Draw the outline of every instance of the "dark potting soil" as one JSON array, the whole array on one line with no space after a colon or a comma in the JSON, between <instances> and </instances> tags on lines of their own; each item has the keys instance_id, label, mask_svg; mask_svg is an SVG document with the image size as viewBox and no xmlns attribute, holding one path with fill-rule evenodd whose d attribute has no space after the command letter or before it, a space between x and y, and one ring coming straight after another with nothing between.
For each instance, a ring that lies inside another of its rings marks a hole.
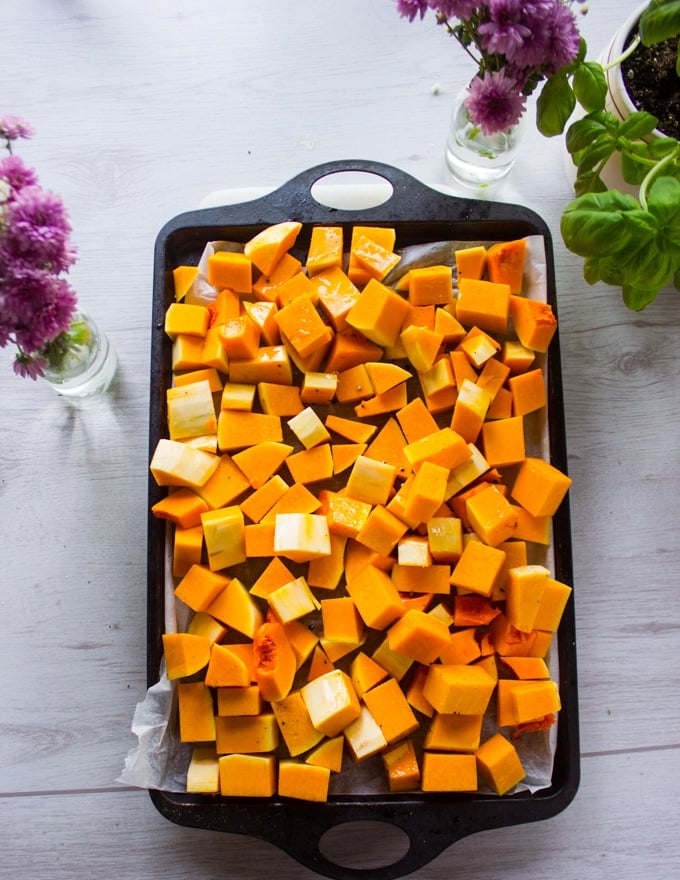
<instances>
[{"instance_id":1,"label":"dark potting soil","mask_svg":"<svg viewBox=\"0 0 680 880\"><path fill-rule=\"evenodd\" d=\"M678 41L677 37L649 47L640 45L622 65L624 83L632 101L640 109L649 112L659 120L658 129L667 135L680 140L680 79L676 72L676 66Z\"/></svg>"}]
</instances>

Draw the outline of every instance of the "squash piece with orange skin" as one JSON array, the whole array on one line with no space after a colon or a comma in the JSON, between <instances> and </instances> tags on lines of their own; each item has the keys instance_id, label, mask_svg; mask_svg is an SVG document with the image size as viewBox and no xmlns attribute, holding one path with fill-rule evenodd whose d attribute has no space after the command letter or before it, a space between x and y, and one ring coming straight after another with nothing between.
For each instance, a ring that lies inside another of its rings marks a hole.
<instances>
[{"instance_id":1,"label":"squash piece with orange skin","mask_svg":"<svg viewBox=\"0 0 680 880\"><path fill-rule=\"evenodd\" d=\"M210 639L206 636L183 633L164 633L162 639L168 680L172 680L192 675L207 666L210 658L212 643Z\"/></svg>"},{"instance_id":2,"label":"squash piece with orange skin","mask_svg":"<svg viewBox=\"0 0 680 880\"><path fill-rule=\"evenodd\" d=\"M545 303L516 295L510 295L510 314L515 331L521 343L525 348L542 353L546 352L557 329L557 320L549 303Z\"/></svg>"},{"instance_id":3,"label":"squash piece with orange skin","mask_svg":"<svg viewBox=\"0 0 680 880\"><path fill-rule=\"evenodd\" d=\"M259 270L267 276L271 275L276 265L286 252L293 246L302 227L302 223L295 221L285 221L268 226L258 233L245 244L244 249L245 254Z\"/></svg>"},{"instance_id":4,"label":"squash piece with orange skin","mask_svg":"<svg viewBox=\"0 0 680 880\"><path fill-rule=\"evenodd\" d=\"M253 640L254 662L254 671L256 682L264 699L270 702L281 700L290 693L297 668L296 656L281 624L272 620L264 622L256 631Z\"/></svg>"},{"instance_id":5,"label":"squash piece with orange skin","mask_svg":"<svg viewBox=\"0 0 680 880\"><path fill-rule=\"evenodd\" d=\"M526 240L520 239L507 242L495 243L488 248L486 258L487 271L489 278L492 282L505 283L509 285L513 294L520 293L522 288L526 251Z\"/></svg>"}]
</instances>

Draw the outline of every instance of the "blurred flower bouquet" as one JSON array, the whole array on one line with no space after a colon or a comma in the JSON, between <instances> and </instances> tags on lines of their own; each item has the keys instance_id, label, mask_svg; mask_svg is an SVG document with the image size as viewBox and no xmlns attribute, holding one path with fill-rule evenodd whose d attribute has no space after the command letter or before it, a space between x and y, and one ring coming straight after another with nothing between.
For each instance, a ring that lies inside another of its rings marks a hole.
<instances>
[{"instance_id":1,"label":"blurred flower bouquet","mask_svg":"<svg viewBox=\"0 0 680 880\"><path fill-rule=\"evenodd\" d=\"M0 348L13 343L17 349L13 370L18 374L36 379L57 366L74 346L82 345L89 330L85 321L75 319L77 298L63 275L75 261L75 251L69 240L71 229L63 204L58 197L44 190L38 183L36 174L17 156L13 155L12 146L15 141L28 138L33 134L30 125L18 117L6 115L0 118L0 145L3 141L9 155L0 160Z\"/></svg>"},{"instance_id":2,"label":"blurred flower bouquet","mask_svg":"<svg viewBox=\"0 0 680 880\"><path fill-rule=\"evenodd\" d=\"M571 0L395 0L400 16L412 21L418 16L422 20L428 11L434 11L437 20L471 57L477 66L477 73L469 85L465 106L471 120L485 137L507 131L517 125L525 111L526 99L542 81L548 80L563 67L573 62L578 57L581 41Z\"/></svg>"}]
</instances>

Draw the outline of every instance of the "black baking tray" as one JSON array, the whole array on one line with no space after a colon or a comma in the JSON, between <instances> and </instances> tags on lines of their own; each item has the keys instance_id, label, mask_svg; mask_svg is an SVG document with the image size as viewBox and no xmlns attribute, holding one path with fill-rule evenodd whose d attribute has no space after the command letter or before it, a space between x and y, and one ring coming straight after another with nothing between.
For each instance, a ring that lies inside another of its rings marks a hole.
<instances>
[{"instance_id":1,"label":"black baking tray","mask_svg":"<svg viewBox=\"0 0 680 880\"><path fill-rule=\"evenodd\" d=\"M178 825L252 836L275 844L303 865L325 876L339 880L362 877L384 880L401 877L424 866L459 839L480 831L548 819L566 808L577 793L580 771L574 606L573 592L557 634L561 704L551 786L537 792L508 795L406 793L362 796L332 795L324 804L278 799L227 798L152 790L149 795L159 812ZM166 430L165 390L171 383L171 344L163 330L165 311L174 298L172 269L179 264L196 264L207 240L247 241L263 227L292 218L306 224L330 224L350 228L354 224L394 226L398 247L436 241L510 240L530 235L542 235L545 245L548 301L557 315L552 237L546 224L536 213L523 206L444 195L397 168L373 161L345 160L323 164L302 172L266 196L238 204L202 209L177 215L160 230L155 244L150 385L150 456ZM319 846L325 833L343 823L378 820L396 826L408 836L409 850L393 864L368 868L341 866L325 856ZM165 524L149 514L148 531L148 631L147 674L149 687L158 680L164 623ZM392 195L377 207L349 211L326 206L313 198L313 186L333 174L347 171L369 173L391 185ZM568 472L558 330L548 353L548 425L551 462L562 471ZM565 499L553 520L554 578L573 586L569 502ZM165 494L149 477L149 507Z\"/></svg>"}]
</instances>

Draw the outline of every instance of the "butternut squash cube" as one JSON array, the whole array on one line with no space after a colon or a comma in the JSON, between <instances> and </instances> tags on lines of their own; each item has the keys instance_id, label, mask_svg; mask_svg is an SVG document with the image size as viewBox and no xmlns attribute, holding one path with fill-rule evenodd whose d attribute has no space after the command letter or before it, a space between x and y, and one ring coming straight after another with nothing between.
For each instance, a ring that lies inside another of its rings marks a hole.
<instances>
[{"instance_id":1,"label":"butternut squash cube","mask_svg":"<svg viewBox=\"0 0 680 880\"><path fill-rule=\"evenodd\" d=\"M291 692L281 700L275 701L271 704L273 712L279 727L281 735L291 757L295 757L307 751L318 744L323 737L322 733L313 726L309 713L300 691L296 690Z\"/></svg>"},{"instance_id":2,"label":"butternut squash cube","mask_svg":"<svg viewBox=\"0 0 680 880\"><path fill-rule=\"evenodd\" d=\"M457 249L455 252L455 261L458 278L465 277L475 279L482 279L486 265L486 248L480 245Z\"/></svg>"},{"instance_id":3,"label":"butternut squash cube","mask_svg":"<svg viewBox=\"0 0 680 880\"><path fill-rule=\"evenodd\" d=\"M398 591L403 594L422 593L429 595L448 595L451 591L450 577L451 569L449 565L439 564L432 564L424 568L396 563L391 570L391 578Z\"/></svg>"},{"instance_id":4,"label":"butternut squash cube","mask_svg":"<svg viewBox=\"0 0 680 880\"><path fill-rule=\"evenodd\" d=\"M484 742L477 750L475 755L480 776L500 795L507 793L525 777L525 771L514 745L500 733L496 733Z\"/></svg>"},{"instance_id":5,"label":"butternut squash cube","mask_svg":"<svg viewBox=\"0 0 680 880\"><path fill-rule=\"evenodd\" d=\"M504 665L510 669L517 679L528 680L550 679L550 673L546 664L542 658L534 657L501 657L500 659Z\"/></svg>"},{"instance_id":6,"label":"butternut squash cube","mask_svg":"<svg viewBox=\"0 0 680 880\"><path fill-rule=\"evenodd\" d=\"M534 517L552 516L556 513L572 482L570 478L550 463L540 458L532 457L527 457L520 467L511 492L513 498Z\"/></svg>"},{"instance_id":7,"label":"butternut squash cube","mask_svg":"<svg viewBox=\"0 0 680 880\"><path fill-rule=\"evenodd\" d=\"M168 680L173 680L190 676L206 667L209 661L212 643L208 637L186 633L163 633L162 640Z\"/></svg>"},{"instance_id":8,"label":"butternut squash cube","mask_svg":"<svg viewBox=\"0 0 680 880\"><path fill-rule=\"evenodd\" d=\"M471 495L467 500L465 506L466 515L471 526L477 536L486 544L495 547L512 537L515 532L517 524L517 516L514 508L508 501L496 485L490 483L487 487Z\"/></svg>"},{"instance_id":9,"label":"butternut squash cube","mask_svg":"<svg viewBox=\"0 0 680 880\"><path fill-rule=\"evenodd\" d=\"M490 467L503 467L520 463L526 456L524 421L520 414L513 417L486 422L481 429L481 444L484 455Z\"/></svg>"},{"instance_id":10,"label":"butternut squash cube","mask_svg":"<svg viewBox=\"0 0 680 880\"><path fill-rule=\"evenodd\" d=\"M208 607L206 611L219 620L251 639L262 622L262 612L240 579L232 578L227 585ZM230 644L230 649L234 651L234 646Z\"/></svg>"},{"instance_id":11,"label":"butternut squash cube","mask_svg":"<svg viewBox=\"0 0 680 880\"><path fill-rule=\"evenodd\" d=\"M179 725L180 742L215 742L216 732L212 692L204 682L179 682L177 686Z\"/></svg>"},{"instance_id":12,"label":"butternut squash cube","mask_svg":"<svg viewBox=\"0 0 680 880\"><path fill-rule=\"evenodd\" d=\"M531 632L535 627L535 620L551 572L542 565L529 564L510 569L507 574L506 587L506 614L511 624L521 632Z\"/></svg>"},{"instance_id":13,"label":"butternut squash cube","mask_svg":"<svg viewBox=\"0 0 680 880\"><path fill-rule=\"evenodd\" d=\"M312 230L307 254L306 265L307 272L310 277L333 267L338 267L342 266L343 244L343 229L339 226L314 226Z\"/></svg>"},{"instance_id":14,"label":"butternut squash cube","mask_svg":"<svg viewBox=\"0 0 680 880\"><path fill-rule=\"evenodd\" d=\"M223 755L235 753L252 754L272 752L276 749L279 743L279 729L274 716L270 711L256 716L216 716L216 748L218 754Z\"/></svg>"},{"instance_id":15,"label":"butternut squash cube","mask_svg":"<svg viewBox=\"0 0 680 880\"><path fill-rule=\"evenodd\" d=\"M319 603L310 590L305 578L301 576L273 591L268 598L269 604L276 614L278 619L284 624L302 617L318 609Z\"/></svg>"},{"instance_id":16,"label":"butternut squash cube","mask_svg":"<svg viewBox=\"0 0 680 880\"><path fill-rule=\"evenodd\" d=\"M370 276L364 267L358 260L353 252L358 241L363 237L367 238L389 251L393 250L396 242L396 232L394 228L372 226L354 225L352 229L348 267L348 274L353 283L364 286L369 280Z\"/></svg>"},{"instance_id":17,"label":"butternut squash cube","mask_svg":"<svg viewBox=\"0 0 680 880\"><path fill-rule=\"evenodd\" d=\"M335 737L346 728L348 724L360 715L361 707L350 678L346 673L339 669L334 669L303 685L301 694L315 728L329 737Z\"/></svg>"},{"instance_id":18,"label":"butternut squash cube","mask_svg":"<svg viewBox=\"0 0 680 880\"><path fill-rule=\"evenodd\" d=\"M307 407L301 412L287 421L288 426L293 432L305 448L308 449L330 440L330 434L317 414L311 407Z\"/></svg>"},{"instance_id":19,"label":"butternut squash cube","mask_svg":"<svg viewBox=\"0 0 680 880\"><path fill-rule=\"evenodd\" d=\"M475 791L478 786L477 768L474 755L443 753L431 751L425 751L423 755L421 787L423 791L454 791L458 792Z\"/></svg>"},{"instance_id":20,"label":"butternut squash cube","mask_svg":"<svg viewBox=\"0 0 680 880\"><path fill-rule=\"evenodd\" d=\"M276 502L282 498L290 486L277 473L263 485L257 489L241 502L241 511L254 523L259 523Z\"/></svg>"},{"instance_id":21,"label":"butternut squash cube","mask_svg":"<svg viewBox=\"0 0 680 880\"><path fill-rule=\"evenodd\" d=\"M218 251L208 256L207 267L208 282L218 290L226 288L240 294L242 293L249 294L252 289L252 262L245 253L224 251Z\"/></svg>"},{"instance_id":22,"label":"butternut squash cube","mask_svg":"<svg viewBox=\"0 0 680 880\"><path fill-rule=\"evenodd\" d=\"M397 293L374 278L371 278L361 292L356 302L347 314L347 321L349 325L360 332L369 340L382 347L393 346L397 340L404 320L408 312L408 302Z\"/></svg>"},{"instance_id":23,"label":"butternut squash cube","mask_svg":"<svg viewBox=\"0 0 680 880\"><path fill-rule=\"evenodd\" d=\"M280 796L315 802L327 802L330 777L330 770L326 767L297 762L290 760L281 760L279 763L278 792Z\"/></svg>"},{"instance_id":24,"label":"butternut squash cube","mask_svg":"<svg viewBox=\"0 0 680 880\"><path fill-rule=\"evenodd\" d=\"M257 300L262 302L276 304L277 298L277 288L282 284L301 272L302 262L286 251L281 257L269 274L261 273L253 283L253 293Z\"/></svg>"},{"instance_id":25,"label":"butternut squash cube","mask_svg":"<svg viewBox=\"0 0 680 880\"><path fill-rule=\"evenodd\" d=\"M233 383L254 384L261 382L270 382L290 386L293 382L293 370L291 360L285 345L269 345L260 347L253 358L234 360L228 367L229 378Z\"/></svg>"},{"instance_id":26,"label":"butternut squash cube","mask_svg":"<svg viewBox=\"0 0 680 880\"><path fill-rule=\"evenodd\" d=\"M188 793L213 794L219 793L219 764L214 746L198 746L194 747L187 772L186 789Z\"/></svg>"},{"instance_id":27,"label":"butternut squash cube","mask_svg":"<svg viewBox=\"0 0 680 880\"><path fill-rule=\"evenodd\" d=\"M369 277L382 281L399 262L402 257L365 235L359 234L352 243L351 250L353 261L367 273Z\"/></svg>"},{"instance_id":28,"label":"butternut squash cube","mask_svg":"<svg viewBox=\"0 0 680 880\"><path fill-rule=\"evenodd\" d=\"M208 327L210 318L208 309L203 305L174 302L168 307L165 314L164 329L167 335L174 340L180 335L195 337L205 337Z\"/></svg>"},{"instance_id":29,"label":"butternut squash cube","mask_svg":"<svg viewBox=\"0 0 680 880\"><path fill-rule=\"evenodd\" d=\"M170 493L152 506L151 510L154 516L160 519L166 519L183 528L200 525L200 514L208 508L206 502L192 490L186 488L182 488Z\"/></svg>"},{"instance_id":30,"label":"butternut squash cube","mask_svg":"<svg viewBox=\"0 0 680 880\"><path fill-rule=\"evenodd\" d=\"M360 650L355 656L350 665L350 677L358 696L361 697L369 690L386 679L388 674L386 670L377 663L369 656Z\"/></svg>"},{"instance_id":31,"label":"butternut squash cube","mask_svg":"<svg viewBox=\"0 0 680 880\"><path fill-rule=\"evenodd\" d=\"M439 510L445 499L449 474L449 469L430 461L424 461L419 467L409 487L406 495L404 512L406 520L420 523L425 522Z\"/></svg>"},{"instance_id":32,"label":"butternut squash cube","mask_svg":"<svg viewBox=\"0 0 680 880\"><path fill-rule=\"evenodd\" d=\"M459 664L433 664L429 669L422 693L436 711L446 713L456 713L464 715L475 715L484 714L496 685L494 679L483 669L479 667Z\"/></svg>"},{"instance_id":33,"label":"butternut squash cube","mask_svg":"<svg viewBox=\"0 0 680 880\"><path fill-rule=\"evenodd\" d=\"M221 452L231 452L243 449L248 446L266 442L272 442L281 443L283 439L281 421L279 416L264 413L221 410L218 417L218 444Z\"/></svg>"},{"instance_id":34,"label":"butternut squash cube","mask_svg":"<svg viewBox=\"0 0 680 880\"><path fill-rule=\"evenodd\" d=\"M348 578L347 585L347 591L353 600L365 624L369 627L377 629L382 629L391 623L403 613L403 604L397 590L388 574L372 565L366 565L356 578Z\"/></svg>"},{"instance_id":35,"label":"butternut squash cube","mask_svg":"<svg viewBox=\"0 0 680 880\"><path fill-rule=\"evenodd\" d=\"M327 641L353 644L359 644L363 635L363 622L351 597L340 597L320 600L324 637Z\"/></svg>"},{"instance_id":36,"label":"butternut squash cube","mask_svg":"<svg viewBox=\"0 0 680 880\"><path fill-rule=\"evenodd\" d=\"M572 588L561 582L549 577L546 583L534 621L534 629L555 632L558 628L566 605L572 592Z\"/></svg>"},{"instance_id":37,"label":"butternut squash cube","mask_svg":"<svg viewBox=\"0 0 680 880\"><path fill-rule=\"evenodd\" d=\"M399 338L404 348L407 357L415 370L421 374L431 369L441 349L444 339L443 335L432 329L410 325L401 331Z\"/></svg>"},{"instance_id":38,"label":"butternut squash cube","mask_svg":"<svg viewBox=\"0 0 680 880\"><path fill-rule=\"evenodd\" d=\"M218 328L219 339L229 360L252 359L257 355L260 343L260 327L245 313L227 321Z\"/></svg>"},{"instance_id":39,"label":"butternut squash cube","mask_svg":"<svg viewBox=\"0 0 680 880\"><path fill-rule=\"evenodd\" d=\"M458 395L454 407L451 423L451 428L467 442L472 443L476 442L487 414L491 401L491 397L488 391L465 378L458 390Z\"/></svg>"},{"instance_id":40,"label":"butternut squash cube","mask_svg":"<svg viewBox=\"0 0 680 880\"><path fill-rule=\"evenodd\" d=\"M330 536L327 517L309 513L277 513L275 517L275 526L274 547L276 555L281 555L295 562L305 562L318 557L330 555Z\"/></svg>"},{"instance_id":41,"label":"butternut squash cube","mask_svg":"<svg viewBox=\"0 0 680 880\"><path fill-rule=\"evenodd\" d=\"M356 537L357 541L382 556L387 557L392 553L399 540L408 531L408 525L390 511L381 505L377 505L372 510Z\"/></svg>"},{"instance_id":42,"label":"butternut squash cube","mask_svg":"<svg viewBox=\"0 0 680 880\"><path fill-rule=\"evenodd\" d=\"M435 661L449 641L450 637L448 626L441 620L417 609L410 609L398 620L391 627L387 633L388 644L392 650L410 657L423 665L429 665Z\"/></svg>"},{"instance_id":43,"label":"butternut squash cube","mask_svg":"<svg viewBox=\"0 0 680 880\"><path fill-rule=\"evenodd\" d=\"M547 402L547 393L544 374L541 368L530 370L509 378L507 384L512 396L512 411L514 416L520 417L544 408Z\"/></svg>"},{"instance_id":44,"label":"butternut squash cube","mask_svg":"<svg viewBox=\"0 0 680 880\"><path fill-rule=\"evenodd\" d=\"M495 584L501 573L505 558L505 553L496 547L492 547L476 540L470 540L465 546L460 558L454 567L451 576L451 583L459 589L476 593L489 597L492 593Z\"/></svg>"},{"instance_id":45,"label":"butternut squash cube","mask_svg":"<svg viewBox=\"0 0 680 880\"><path fill-rule=\"evenodd\" d=\"M561 707L559 693L556 683L550 679L543 681L521 681L510 691L510 700L514 717L517 719L517 724L521 724L536 720L558 711Z\"/></svg>"},{"instance_id":46,"label":"butternut squash cube","mask_svg":"<svg viewBox=\"0 0 680 880\"><path fill-rule=\"evenodd\" d=\"M331 532L329 523L330 539L330 554L308 561L307 579L309 586L321 589L334 590L338 587L344 573L345 550L347 542L347 537Z\"/></svg>"},{"instance_id":47,"label":"butternut squash cube","mask_svg":"<svg viewBox=\"0 0 680 880\"><path fill-rule=\"evenodd\" d=\"M166 393L167 403L167 418L170 438L174 440L196 437L206 434L215 433L217 426L217 421L212 393L209 380L205 379L185 385L168 388Z\"/></svg>"},{"instance_id":48,"label":"butternut squash cube","mask_svg":"<svg viewBox=\"0 0 680 880\"><path fill-rule=\"evenodd\" d=\"M410 739L393 746L382 753L382 762L387 775L388 785L391 792L409 791L417 787L420 779L420 770L414 745Z\"/></svg>"},{"instance_id":49,"label":"butternut squash cube","mask_svg":"<svg viewBox=\"0 0 680 880\"><path fill-rule=\"evenodd\" d=\"M174 577L183 577L193 565L201 562L203 543L203 531L201 525L187 528L175 527L173 542L173 552L172 571Z\"/></svg>"},{"instance_id":50,"label":"butternut squash cube","mask_svg":"<svg viewBox=\"0 0 680 880\"><path fill-rule=\"evenodd\" d=\"M362 705L357 718L348 724L343 731L347 746L355 762L359 763L382 751L388 744L382 730L366 705Z\"/></svg>"},{"instance_id":51,"label":"butternut squash cube","mask_svg":"<svg viewBox=\"0 0 680 880\"><path fill-rule=\"evenodd\" d=\"M416 306L431 305L446 305L452 302L453 295L452 272L451 267L444 265L436 265L427 267L415 268L409 271L408 286L409 303Z\"/></svg>"},{"instance_id":52,"label":"butternut squash cube","mask_svg":"<svg viewBox=\"0 0 680 880\"><path fill-rule=\"evenodd\" d=\"M251 797L270 797L276 792L276 776L277 762L275 757L270 755L228 754L219 757L220 794L224 796Z\"/></svg>"},{"instance_id":53,"label":"butternut squash cube","mask_svg":"<svg viewBox=\"0 0 680 880\"><path fill-rule=\"evenodd\" d=\"M181 301L185 297L192 287L198 275L198 266L181 265L174 268L172 272L175 295L175 301Z\"/></svg>"},{"instance_id":54,"label":"butternut squash cube","mask_svg":"<svg viewBox=\"0 0 680 880\"><path fill-rule=\"evenodd\" d=\"M532 300L525 297L513 294L510 299L510 314L516 335L524 346L533 351L546 352L557 329L557 320L549 303Z\"/></svg>"},{"instance_id":55,"label":"butternut squash cube","mask_svg":"<svg viewBox=\"0 0 680 880\"><path fill-rule=\"evenodd\" d=\"M246 665L240 657L232 652L228 646L219 644L213 644L211 651L210 659L205 676L205 684L209 687L247 687L250 683L250 675Z\"/></svg>"},{"instance_id":56,"label":"butternut squash cube","mask_svg":"<svg viewBox=\"0 0 680 880\"><path fill-rule=\"evenodd\" d=\"M265 440L247 447L233 454L232 459L246 476L254 489L260 488L276 473L289 454L293 451L293 447L278 441L269 441Z\"/></svg>"},{"instance_id":57,"label":"butternut squash cube","mask_svg":"<svg viewBox=\"0 0 680 880\"><path fill-rule=\"evenodd\" d=\"M310 355L330 341L332 337L332 331L323 321L316 308L308 296L299 296L286 304L274 314L274 318L282 334L295 350L297 354L304 358Z\"/></svg>"},{"instance_id":58,"label":"butternut squash cube","mask_svg":"<svg viewBox=\"0 0 680 880\"><path fill-rule=\"evenodd\" d=\"M174 595L194 611L205 611L229 583L232 578L214 571L201 564L194 564L187 572L178 583Z\"/></svg>"},{"instance_id":59,"label":"butternut squash cube","mask_svg":"<svg viewBox=\"0 0 680 880\"><path fill-rule=\"evenodd\" d=\"M427 539L430 552L434 561L441 564L458 562L463 550L463 539L462 522L460 518L451 516L436 516L429 519L427 523Z\"/></svg>"},{"instance_id":60,"label":"butternut squash cube","mask_svg":"<svg viewBox=\"0 0 680 880\"><path fill-rule=\"evenodd\" d=\"M471 663L479 658L481 654L481 648L477 636L476 627L468 627L464 629L457 630L449 635L449 641L441 652L440 657L441 662L445 664L467 664Z\"/></svg>"},{"instance_id":61,"label":"butternut squash cube","mask_svg":"<svg viewBox=\"0 0 680 880\"><path fill-rule=\"evenodd\" d=\"M408 444L412 444L416 441L421 439L438 431L439 427L435 419L425 405L421 397L415 397L396 413L396 418L402 430Z\"/></svg>"},{"instance_id":62,"label":"butternut squash cube","mask_svg":"<svg viewBox=\"0 0 680 880\"><path fill-rule=\"evenodd\" d=\"M255 684L249 684L245 686L218 687L216 692L217 696L217 714L224 716L233 716L256 715L262 713L263 701L259 687Z\"/></svg>"},{"instance_id":63,"label":"butternut squash cube","mask_svg":"<svg viewBox=\"0 0 680 880\"><path fill-rule=\"evenodd\" d=\"M212 571L223 569L236 565L246 560L243 512L237 504L226 507L208 511L201 514L201 519L208 558L208 565Z\"/></svg>"},{"instance_id":64,"label":"butternut squash cube","mask_svg":"<svg viewBox=\"0 0 680 880\"><path fill-rule=\"evenodd\" d=\"M255 302L244 301L243 304L244 313L249 319L258 329L259 333L259 337L263 344L268 346L281 344L281 334L275 316L278 308L275 302L263 302L259 301Z\"/></svg>"},{"instance_id":65,"label":"butternut squash cube","mask_svg":"<svg viewBox=\"0 0 680 880\"><path fill-rule=\"evenodd\" d=\"M260 271L267 276L271 275L278 263L295 242L302 227L301 223L297 221L283 221L266 227L250 239L244 246L244 253Z\"/></svg>"},{"instance_id":66,"label":"butternut squash cube","mask_svg":"<svg viewBox=\"0 0 680 880\"><path fill-rule=\"evenodd\" d=\"M333 459L330 444L322 443L312 448L303 450L288 457L285 462L295 483L305 484L317 482L328 479L333 476Z\"/></svg>"},{"instance_id":67,"label":"butternut squash cube","mask_svg":"<svg viewBox=\"0 0 680 880\"><path fill-rule=\"evenodd\" d=\"M506 334L508 325L511 291L509 284L463 277L458 280L458 297L456 301L456 317L464 326L475 327L493 333Z\"/></svg>"},{"instance_id":68,"label":"butternut squash cube","mask_svg":"<svg viewBox=\"0 0 680 880\"><path fill-rule=\"evenodd\" d=\"M308 372L303 377L301 391L301 399L303 404L308 405L321 405L330 403L334 398L336 394L338 381L338 374L329 372Z\"/></svg>"},{"instance_id":69,"label":"butternut squash cube","mask_svg":"<svg viewBox=\"0 0 680 880\"><path fill-rule=\"evenodd\" d=\"M397 545L397 564L393 570L393 575L397 566L406 567L424 568L432 565L432 558L427 538L420 535L410 535L400 539Z\"/></svg>"},{"instance_id":70,"label":"butternut squash cube","mask_svg":"<svg viewBox=\"0 0 680 880\"><path fill-rule=\"evenodd\" d=\"M150 470L154 479L159 486L180 486L193 488L203 485L215 471L219 463L219 458L215 455L193 448L175 440L161 438L158 442L150 463Z\"/></svg>"},{"instance_id":71,"label":"butternut squash cube","mask_svg":"<svg viewBox=\"0 0 680 880\"><path fill-rule=\"evenodd\" d=\"M426 732L423 744L425 749L444 752L473 752L479 747L484 716L483 714L469 715L436 712Z\"/></svg>"},{"instance_id":72,"label":"butternut squash cube","mask_svg":"<svg viewBox=\"0 0 680 880\"><path fill-rule=\"evenodd\" d=\"M231 410L249 412L253 410L256 389L255 385L251 384L227 382L223 387L220 405L220 410Z\"/></svg>"},{"instance_id":73,"label":"butternut squash cube","mask_svg":"<svg viewBox=\"0 0 680 880\"><path fill-rule=\"evenodd\" d=\"M189 623L187 630L189 633L206 636L214 643L223 639L227 632L227 627L205 612L198 611L193 614Z\"/></svg>"},{"instance_id":74,"label":"butternut squash cube","mask_svg":"<svg viewBox=\"0 0 680 880\"><path fill-rule=\"evenodd\" d=\"M393 486L396 475L396 466L363 455L358 457L347 480L346 491L348 496L371 505L382 505L386 504Z\"/></svg>"},{"instance_id":75,"label":"butternut squash cube","mask_svg":"<svg viewBox=\"0 0 680 880\"><path fill-rule=\"evenodd\" d=\"M248 479L227 453L219 457L218 467L208 480L201 486L195 488L195 492L205 501L209 509L214 510L218 508L225 507L233 502L250 488L250 483Z\"/></svg>"},{"instance_id":76,"label":"butternut squash cube","mask_svg":"<svg viewBox=\"0 0 680 880\"><path fill-rule=\"evenodd\" d=\"M332 738L327 738L319 745L306 757L305 762L312 765L325 767L332 773L338 773L342 770L342 765L344 749L344 737L340 735Z\"/></svg>"},{"instance_id":77,"label":"butternut squash cube","mask_svg":"<svg viewBox=\"0 0 680 880\"><path fill-rule=\"evenodd\" d=\"M410 734L418 728L419 723L410 706L399 684L394 678L391 677L363 694L363 702L380 728L388 744L392 744Z\"/></svg>"}]
</instances>

